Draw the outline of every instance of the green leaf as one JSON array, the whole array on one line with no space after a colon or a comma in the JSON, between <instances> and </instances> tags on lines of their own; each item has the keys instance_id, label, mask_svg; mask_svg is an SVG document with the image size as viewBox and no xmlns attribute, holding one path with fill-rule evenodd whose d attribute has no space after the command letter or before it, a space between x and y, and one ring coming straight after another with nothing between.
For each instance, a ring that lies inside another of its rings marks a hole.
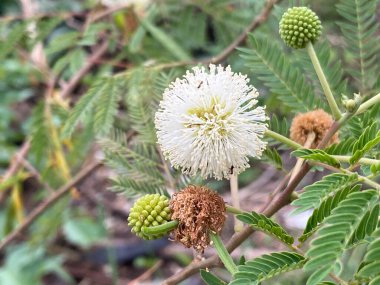
<instances>
[{"instance_id":1,"label":"green leaf","mask_svg":"<svg viewBox=\"0 0 380 285\"><path fill-rule=\"evenodd\" d=\"M370 170L373 175L377 175L380 171L380 163L376 164L372 164L370 167Z\"/></svg>"},{"instance_id":2,"label":"green leaf","mask_svg":"<svg viewBox=\"0 0 380 285\"><path fill-rule=\"evenodd\" d=\"M348 246L355 244L361 241L367 236L369 236L376 230L377 224L379 217L379 204L378 204L373 207L369 209L368 210L362 219L356 230L352 233L350 240L348 242Z\"/></svg>"},{"instance_id":3,"label":"green leaf","mask_svg":"<svg viewBox=\"0 0 380 285\"><path fill-rule=\"evenodd\" d=\"M18 23L12 26L11 30L9 32L6 36L5 39L1 39L0 50L0 60L3 60L9 54L14 51L19 41L20 41L25 37L26 33L26 23L22 22L24 23Z\"/></svg>"},{"instance_id":4,"label":"green leaf","mask_svg":"<svg viewBox=\"0 0 380 285\"><path fill-rule=\"evenodd\" d=\"M263 153L263 155L262 160L267 162L275 166L279 170L283 168L282 160L280 155L277 151L277 150L273 148L267 147Z\"/></svg>"},{"instance_id":5,"label":"green leaf","mask_svg":"<svg viewBox=\"0 0 380 285\"><path fill-rule=\"evenodd\" d=\"M380 227L374 232L372 234L373 240L368 244L367 251L364 257L362 262L359 267L358 271L355 274L355 278L361 280L373 280L369 284L373 285L377 285L380 280L380 270L379 272L380 264Z\"/></svg>"},{"instance_id":6,"label":"green leaf","mask_svg":"<svg viewBox=\"0 0 380 285\"><path fill-rule=\"evenodd\" d=\"M318 237L311 242L310 247L306 254L309 259L305 265L303 270L312 271L320 270L318 277L314 271L312 277L316 279L310 279L307 284L314 285L323 279L334 267L334 266L339 259L350 242L351 235L356 231L366 214L368 208L374 198L378 199L378 193L374 190L366 190L366 191L350 193L347 198L340 202L337 207L332 210L331 215L324 220L323 225L316 233Z\"/></svg>"},{"instance_id":7,"label":"green leaf","mask_svg":"<svg viewBox=\"0 0 380 285\"><path fill-rule=\"evenodd\" d=\"M114 119L118 109L118 102L121 96L121 89L116 79L111 77L105 84L104 90L106 90L99 99L96 105L94 121L94 131L99 134L103 135L110 131L113 125Z\"/></svg>"},{"instance_id":8,"label":"green leaf","mask_svg":"<svg viewBox=\"0 0 380 285\"><path fill-rule=\"evenodd\" d=\"M80 35L80 33L76 31L69 31L71 32L66 32L53 38L46 49L45 50L47 55L51 55L65 50L71 47L76 45L77 42Z\"/></svg>"},{"instance_id":9,"label":"green leaf","mask_svg":"<svg viewBox=\"0 0 380 285\"><path fill-rule=\"evenodd\" d=\"M379 130L375 138L370 140L366 142L364 146L361 147L356 144L354 146L355 151L353 155L350 159L350 163L351 165L357 163L359 160L361 158L369 151L373 148L378 144L380 143L380 132ZM363 134L364 135L366 132L363 133ZM361 138L360 136L359 141Z\"/></svg>"},{"instance_id":10,"label":"green leaf","mask_svg":"<svg viewBox=\"0 0 380 285\"><path fill-rule=\"evenodd\" d=\"M328 154L324 151L319 149L299 149L297 150L296 150L291 153L293 156L300 157L305 159L319 162L327 164L337 168L340 168L340 162L336 159Z\"/></svg>"},{"instance_id":11,"label":"green leaf","mask_svg":"<svg viewBox=\"0 0 380 285\"><path fill-rule=\"evenodd\" d=\"M274 222L270 219L264 215L254 212L249 213L245 213L236 215L238 219L254 228L254 229L262 231L280 240L285 243L290 245L294 243L294 238L289 234L278 224Z\"/></svg>"},{"instance_id":12,"label":"green leaf","mask_svg":"<svg viewBox=\"0 0 380 285\"><path fill-rule=\"evenodd\" d=\"M294 113L314 110L320 107L321 103L320 99L313 95L313 91L301 71L288 60L283 50L269 40L249 35L249 42L252 48L238 48L242 53L241 57L245 60L246 64L252 71L273 93L278 94L280 99L288 106L289 106Z\"/></svg>"},{"instance_id":13,"label":"green leaf","mask_svg":"<svg viewBox=\"0 0 380 285\"><path fill-rule=\"evenodd\" d=\"M337 207L339 203L345 199L350 193L356 192L360 190L360 186L356 185L355 187L348 186L344 188L341 188L332 195L323 197L322 201L320 203L319 207L315 208L312 215L308 218L307 224L303 233L299 239L300 242L304 242L308 238L316 231L318 226L324 221L324 219L330 215L332 210Z\"/></svg>"},{"instance_id":14,"label":"green leaf","mask_svg":"<svg viewBox=\"0 0 380 285\"><path fill-rule=\"evenodd\" d=\"M70 114L68 119L66 122L62 131L62 137L70 137L78 124L87 120L93 113L95 106L95 112L94 131L97 133L104 133L112 127L114 116L117 111L117 102L120 96L120 89L117 84L119 84L115 78L109 77L97 80L84 96L80 98L80 99L74 107Z\"/></svg>"},{"instance_id":15,"label":"green leaf","mask_svg":"<svg viewBox=\"0 0 380 285\"><path fill-rule=\"evenodd\" d=\"M105 163L117 173L117 176L111 179L112 183L111 190L122 192L128 197L132 197L143 194L152 194L157 193L167 195L165 180L161 172L159 160L155 145L147 145L141 144L132 149L127 143L124 132L117 130L110 133L109 138L102 138L98 141L105 154Z\"/></svg>"},{"instance_id":16,"label":"green leaf","mask_svg":"<svg viewBox=\"0 0 380 285\"><path fill-rule=\"evenodd\" d=\"M373 76L378 74L379 49L377 33L379 29L379 26L376 20L376 9L377 1L357 0L342 0L336 5L337 12L346 20L338 23L344 36L347 46L348 56L350 57L346 59L352 61L352 57L354 59L356 64L349 67L349 71L353 78L358 81L359 89L362 95L367 91L371 90L375 80Z\"/></svg>"},{"instance_id":17,"label":"green leaf","mask_svg":"<svg viewBox=\"0 0 380 285\"><path fill-rule=\"evenodd\" d=\"M348 139L353 137L357 139L363 135L363 131L367 129L373 125L373 123L380 123L380 104L375 104L372 108L361 114L353 116L348 122L349 131L341 131L341 138ZM373 133L369 133L371 139L375 137L377 129L376 127L374 130L370 129ZM367 130L368 133L370 130Z\"/></svg>"},{"instance_id":18,"label":"green leaf","mask_svg":"<svg viewBox=\"0 0 380 285\"><path fill-rule=\"evenodd\" d=\"M149 31L153 38L154 38L178 60L180 60L184 61L191 60L191 58L185 50L183 50L181 46L176 42L166 33L162 30L150 22L148 19L144 18L145 19L140 19L140 22L144 28L148 31Z\"/></svg>"},{"instance_id":19,"label":"green leaf","mask_svg":"<svg viewBox=\"0 0 380 285\"><path fill-rule=\"evenodd\" d=\"M321 284L320 281L324 279L329 272L330 270L331 269L327 266L323 267L321 267L321 268L315 271L311 275L308 279L307 283L305 284L308 285Z\"/></svg>"},{"instance_id":20,"label":"green leaf","mask_svg":"<svg viewBox=\"0 0 380 285\"><path fill-rule=\"evenodd\" d=\"M290 252L277 252L275 253L267 254L246 262L245 265L238 266L238 271L233 276L233 280L230 284L236 285L239 284L258 284L258 283L273 277L281 273L292 271L301 268L304 264L306 260L303 256L296 253Z\"/></svg>"},{"instance_id":21,"label":"green leaf","mask_svg":"<svg viewBox=\"0 0 380 285\"><path fill-rule=\"evenodd\" d=\"M356 139L352 137L348 137L350 138L345 139L338 143L332 145L327 148L324 149L324 150L327 154L334 155L347 155L352 153L353 146L356 140Z\"/></svg>"},{"instance_id":22,"label":"green leaf","mask_svg":"<svg viewBox=\"0 0 380 285\"><path fill-rule=\"evenodd\" d=\"M85 217L81 218L77 218L68 220L63 226L63 231L67 239L71 242L77 245L85 248L89 247L100 240L105 237L103 227L97 222Z\"/></svg>"},{"instance_id":23,"label":"green leaf","mask_svg":"<svg viewBox=\"0 0 380 285\"><path fill-rule=\"evenodd\" d=\"M293 212L294 214L303 212L311 208L317 208L321 206L322 201L332 194L342 190L351 185L357 182L358 178L357 174L349 175L339 173L335 173L325 176L322 180L315 182L315 183L304 188L304 192L300 195L298 199L293 202L292 201L292 205L299 207Z\"/></svg>"},{"instance_id":24,"label":"green leaf","mask_svg":"<svg viewBox=\"0 0 380 285\"><path fill-rule=\"evenodd\" d=\"M226 285L227 283L220 279L216 276L210 272L209 272L205 270L201 269L200 272L201 277L204 282L208 285Z\"/></svg>"}]
</instances>

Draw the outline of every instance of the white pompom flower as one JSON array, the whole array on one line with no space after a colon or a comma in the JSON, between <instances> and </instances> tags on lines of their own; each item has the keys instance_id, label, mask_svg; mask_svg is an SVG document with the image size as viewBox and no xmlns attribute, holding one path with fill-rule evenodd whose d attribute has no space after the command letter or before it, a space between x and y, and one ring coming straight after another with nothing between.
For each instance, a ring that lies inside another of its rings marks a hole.
<instances>
[{"instance_id":1,"label":"white pompom flower","mask_svg":"<svg viewBox=\"0 0 380 285\"><path fill-rule=\"evenodd\" d=\"M233 174L239 174L249 166L248 157L261 157L262 153L266 147L266 143L261 140L267 129L265 107L256 107L258 92L253 86L249 85L249 80L246 76L232 72L229 65L226 69L221 66L210 65L208 70L203 67L196 67L186 73L183 79L178 79L170 84L163 94L163 99L160 103L160 107L155 116L155 122L158 140L164 155L175 168L181 168L184 173L194 176L199 170L202 178L213 177L217 179L229 178L233 170Z\"/></svg>"}]
</instances>

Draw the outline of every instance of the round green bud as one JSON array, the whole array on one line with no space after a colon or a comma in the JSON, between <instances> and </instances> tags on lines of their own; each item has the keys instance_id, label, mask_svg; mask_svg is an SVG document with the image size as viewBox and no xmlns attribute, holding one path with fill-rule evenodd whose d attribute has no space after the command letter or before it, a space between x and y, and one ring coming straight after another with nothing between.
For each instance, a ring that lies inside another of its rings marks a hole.
<instances>
[{"instance_id":1,"label":"round green bud","mask_svg":"<svg viewBox=\"0 0 380 285\"><path fill-rule=\"evenodd\" d=\"M161 237L165 235L164 233L155 235L147 235L142 232L142 227L158 226L170 221L171 212L169 206L169 200L166 196L157 194L149 194L151 195L146 195L137 200L131 209L130 214L128 218L128 225L132 228L132 232L138 236L144 239L156 239Z\"/></svg>"},{"instance_id":2,"label":"round green bud","mask_svg":"<svg viewBox=\"0 0 380 285\"><path fill-rule=\"evenodd\" d=\"M353 113L357 108L357 104L355 100L351 99L347 100L345 103L344 101L345 105L345 109L346 108L348 112Z\"/></svg>"},{"instance_id":3,"label":"round green bud","mask_svg":"<svg viewBox=\"0 0 380 285\"><path fill-rule=\"evenodd\" d=\"M281 19L279 27L279 32L281 37L287 45L296 49L305 48L308 42L314 43L319 37L322 29L321 22L316 14L310 9L306 7L294 7L288 9L284 14Z\"/></svg>"}]
</instances>

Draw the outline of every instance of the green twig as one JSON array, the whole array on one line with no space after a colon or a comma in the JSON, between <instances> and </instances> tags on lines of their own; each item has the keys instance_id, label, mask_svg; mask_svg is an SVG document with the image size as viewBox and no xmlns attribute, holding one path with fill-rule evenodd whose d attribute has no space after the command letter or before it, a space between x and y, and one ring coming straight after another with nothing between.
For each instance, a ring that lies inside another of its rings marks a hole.
<instances>
[{"instance_id":1,"label":"green twig","mask_svg":"<svg viewBox=\"0 0 380 285\"><path fill-rule=\"evenodd\" d=\"M309 42L307 45L307 51L309 55L315 70L323 89L325 95L333 115L336 120L340 119L341 117L341 113L335 100L327 80L324 73L317 56L314 49L313 45Z\"/></svg>"},{"instance_id":2,"label":"green twig","mask_svg":"<svg viewBox=\"0 0 380 285\"><path fill-rule=\"evenodd\" d=\"M270 130L268 130L265 132L265 136L270 137L282 143L287 145L292 148L295 149L303 148L302 145L299 144L290 139L289 139L282 135Z\"/></svg>"},{"instance_id":3,"label":"green twig","mask_svg":"<svg viewBox=\"0 0 380 285\"><path fill-rule=\"evenodd\" d=\"M357 162L360 164L372 165L376 165L380 164L380 160L373 159L367 158L362 158ZM339 161L344 162L349 162L351 156L336 155L332 155L332 157L333 157Z\"/></svg>"},{"instance_id":4,"label":"green twig","mask_svg":"<svg viewBox=\"0 0 380 285\"><path fill-rule=\"evenodd\" d=\"M219 257L225 266L228 271L232 274L236 273L238 271L237 267L232 258L225 247L218 234L211 232L210 237L217 252Z\"/></svg>"},{"instance_id":5,"label":"green twig","mask_svg":"<svg viewBox=\"0 0 380 285\"><path fill-rule=\"evenodd\" d=\"M312 165L316 165L321 166L332 171L352 175L356 173L350 171L346 169L341 168L337 168L335 167L324 163L312 161L307 162ZM358 180L371 187L373 187L378 191L380 191L380 184L377 183L364 176L358 175Z\"/></svg>"},{"instance_id":6,"label":"green twig","mask_svg":"<svg viewBox=\"0 0 380 285\"><path fill-rule=\"evenodd\" d=\"M372 98L361 104L356 113L356 114L360 114L367 110L368 109L372 106L380 102L380 93L376 95L372 97Z\"/></svg>"},{"instance_id":7,"label":"green twig","mask_svg":"<svg viewBox=\"0 0 380 285\"><path fill-rule=\"evenodd\" d=\"M233 214L242 214L245 212L235 207L228 205L226 205L226 211Z\"/></svg>"},{"instance_id":8,"label":"green twig","mask_svg":"<svg viewBox=\"0 0 380 285\"><path fill-rule=\"evenodd\" d=\"M172 230L176 228L178 224L178 222L177 220L173 220L157 226L145 227L145 226L141 229L144 234L149 235L156 235L164 233L167 233Z\"/></svg>"}]
</instances>

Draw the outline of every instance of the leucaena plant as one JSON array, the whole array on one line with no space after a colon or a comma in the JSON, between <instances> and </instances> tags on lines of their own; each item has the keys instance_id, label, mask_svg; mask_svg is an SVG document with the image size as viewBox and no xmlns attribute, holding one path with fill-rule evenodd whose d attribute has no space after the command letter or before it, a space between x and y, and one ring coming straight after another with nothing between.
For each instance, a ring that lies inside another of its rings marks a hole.
<instances>
[{"instance_id":1,"label":"leucaena plant","mask_svg":"<svg viewBox=\"0 0 380 285\"><path fill-rule=\"evenodd\" d=\"M162 228L162 233L170 234L174 240L202 252L209 244L213 244L221 260L232 276L230 284L257 284L282 272L301 268L312 273L306 284L331 284L322 280L330 278L339 284L376 284L380 279L380 272L374 268L378 260L372 256L379 250L376 246L379 241L380 231L377 227L379 216L379 185L372 178L376 176L379 161L363 157L380 143L376 122L365 129L351 149L352 156L333 155L345 144L339 131L357 114L365 111L371 106L379 102L379 94L361 105L360 95L342 97L345 113L339 107L324 71L314 48L322 33L322 25L318 16L309 7L292 7L284 13L279 24L279 34L286 45L297 50L306 48L328 106L325 110L316 107L294 117L290 129L290 139L268 129L264 107L254 107L258 93L254 87L248 84L248 77L233 73L230 66L225 69L221 66L210 65L209 69L196 67L182 78L172 82L165 91L155 118L158 142L165 158L169 160L172 166L187 175L230 179L232 197L237 195L237 175L250 166L248 157L260 157L268 144L261 140L265 135L295 149L293 155L297 157L297 162L274 197L274 201L269 203L261 213L241 211L236 203L226 206L222 198L206 187L192 185L174 194L170 201L171 219L170 230ZM225 209L241 222L249 226L244 229L234 226L238 232L231 240L232 247L239 245L255 229L277 238L292 250L267 254L244 263L237 267L219 236L225 221ZM314 208L305 230L298 242L281 226L268 217L291 201L298 212ZM343 253L361 241L367 241L370 250L352 281L344 281L334 271ZM132 231L145 238L155 237L138 233L146 226L154 231L161 228L148 211L141 216L143 207L139 199L132 209L130 222ZM337 171L309 186L299 195L294 189L313 165ZM209 272L201 271L202 278L208 285L223 281ZM368 177L353 170L361 163L371 165L372 174ZM246 58L257 62L251 51L246 49L242 52L249 54ZM308 238L311 242L308 249L303 249L303 244ZM167 280L182 280L180 273L178 278L174 277ZM350 163L350 168L343 168L344 163ZM360 183L366 184L362 191ZM141 199L150 199L151 194ZM136 214L135 209L140 209L140 214ZM213 264L205 262L205 266ZM256 42L256 49L260 49Z\"/></svg>"}]
</instances>

